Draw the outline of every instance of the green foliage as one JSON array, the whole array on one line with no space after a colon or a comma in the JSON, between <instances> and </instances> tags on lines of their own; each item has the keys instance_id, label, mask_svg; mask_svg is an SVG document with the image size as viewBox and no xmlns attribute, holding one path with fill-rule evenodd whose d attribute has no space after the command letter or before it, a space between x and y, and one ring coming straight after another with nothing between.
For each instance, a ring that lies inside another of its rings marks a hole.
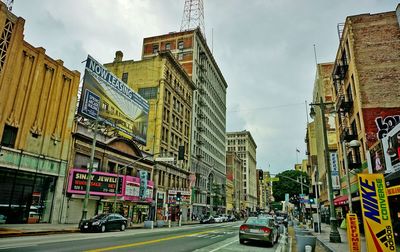
<instances>
[{"instance_id":1,"label":"green foliage","mask_svg":"<svg viewBox=\"0 0 400 252\"><path fill-rule=\"evenodd\" d=\"M287 170L283 172L276 175L276 177L279 177L280 181L274 181L273 184L273 195L275 199L275 201L284 201L285 199L285 193L289 193L289 196L292 197L293 195L297 195L301 194L301 187L300 180L301 174L303 175L303 190L304 194L308 194L309 189L305 185L309 186L310 182L310 180L307 174L307 173L295 170ZM288 177L292 179L284 178ZM300 182L294 182L298 180Z\"/></svg>"}]
</instances>

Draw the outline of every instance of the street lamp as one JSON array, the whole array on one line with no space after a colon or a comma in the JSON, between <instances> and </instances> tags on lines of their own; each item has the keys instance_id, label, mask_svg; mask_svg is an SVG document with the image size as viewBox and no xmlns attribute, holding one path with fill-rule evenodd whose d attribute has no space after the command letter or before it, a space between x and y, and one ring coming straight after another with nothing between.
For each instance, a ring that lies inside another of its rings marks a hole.
<instances>
[{"instance_id":1,"label":"street lamp","mask_svg":"<svg viewBox=\"0 0 400 252\"><path fill-rule=\"evenodd\" d=\"M357 140L353 140L348 143L345 139L342 143L342 148L344 163L345 170L346 174L347 182L347 189L349 205L349 213L351 213L353 212L352 207L352 199L351 190L350 177L348 167L347 147L349 147L353 148L361 146L361 143Z\"/></svg>"},{"instance_id":2,"label":"street lamp","mask_svg":"<svg viewBox=\"0 0 400 252\"><path fill-rule=\"evenodd\" d=\"M341 243L341 238L337 227L338 225L334 205L333 190L331 172L329 156L329 151L328 140L326 131L325 110L325 105L333 105L333 102L328 103L324 103L322 97L320 97L320 103L310 103L311 108L310 115L313 119L315 117L315 113L314 108L315 106L319 107L321 112L322 126L324 142L324 151L325 163L328 180L329 191L330 211L330 225L331 229L330 234L330 242L335 243Z\"/></svg>"}]
</instances>

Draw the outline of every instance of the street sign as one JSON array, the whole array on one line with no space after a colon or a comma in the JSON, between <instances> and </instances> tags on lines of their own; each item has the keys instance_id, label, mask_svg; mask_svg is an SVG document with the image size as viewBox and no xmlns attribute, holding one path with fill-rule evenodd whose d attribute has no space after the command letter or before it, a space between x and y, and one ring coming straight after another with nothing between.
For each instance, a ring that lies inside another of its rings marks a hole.
<instances>
[{"instance_id":1,"label":"street sign","mask_svg":"<svg viewBox=\"0 0 400 252\"><path fill-rule=\"evenodd\" d=\"M156 160L154 161L163 162L172 162L174 161L174 157L158 157L154 159Z\"/></svg>"},{"instance_id":2,"label":"street sign","mask_svg":"<svg viewBox=\"0 0 400 252\"><path fill-rule=\"evenodd\" d=\"M265 182L275 182L279 181L279 177L267 177L266 179L265 177Z\"/></svg>"}]
</instances>

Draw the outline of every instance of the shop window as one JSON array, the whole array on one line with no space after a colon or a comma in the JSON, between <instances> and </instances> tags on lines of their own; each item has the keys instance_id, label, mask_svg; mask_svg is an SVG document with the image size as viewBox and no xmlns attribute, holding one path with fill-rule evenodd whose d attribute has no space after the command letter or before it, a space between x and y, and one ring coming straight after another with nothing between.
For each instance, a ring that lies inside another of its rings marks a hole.
<instances>
[{"instance_id":1,"label":"shop window","mask_svg":"<svg viewBox=\"0 0 400 252\"><path fill-rule=\"evenodd\" d=\"M5 125L1 142L1 145L4 146L12 148L14 148L15 142L17 136L18 130L18 128L10 126L11 125Z\"/></svg>"}]
</instances>

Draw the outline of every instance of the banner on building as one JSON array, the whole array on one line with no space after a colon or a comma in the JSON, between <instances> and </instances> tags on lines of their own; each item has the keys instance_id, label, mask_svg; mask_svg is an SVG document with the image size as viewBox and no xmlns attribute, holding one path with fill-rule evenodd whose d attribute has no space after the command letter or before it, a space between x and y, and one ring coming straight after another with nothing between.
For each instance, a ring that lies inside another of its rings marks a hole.
<instances>
[{"instance_id":1,"label":"banner on building","mask_svg":"<svg viewBox=\"0 0 400 252\"><path fill-rule=\"evenodd\" d=\"M140 181L139 196L141 199L145 199L146 198L147 186L147 180L148 172L144 170L140 170L139 173Z\"/></svg>"},{"instance_id":2,"label":"banner on building","mask_svg":"<svg viewBox=\"0 0 400 252\"><path fill-rule=\"evenodd\" d=\"M336 152L330 152L330 164L331 168L332 186L333 190L340 190L340 181L338 165L338 156Z\"/></svg>"},{"instance_id":3,"label":"banner on building","mask_svg":"<svg viewBox=\"0 0 400 252\"><path fill-rule=\"evenodd\" d=\"M143 144L146 144L146 137L149 109L149 105L147 101L134 91L127 85L89 55L86 61L86 66L78 113L83 116L90 119L96 119L113 128L122 136L133 139Z\"/></svg>"},{"instance_id":4,"label":"banner on building","mask_svg":"<svg viewBox=\"0 0 400 252\"><path fill-rule=\"evenodd\" d=\"M361 244L358 219L356 214L352 213L348 213L346 217L347 223L347 236L349 244L349 251L352 252L361 252Z\"/></svg>"},{"instance_id":5,"label":"banner on building","mask_svg":"<svg viewBox=\"0 0 400 252\"><path fill-rule=\"evenodd\" d=\"M386 170L385 157L382 143L379 141L380 142L373 147L371 147L367 152L367 159L369 171L371 173L385 173Z\"/></svg>"},{"instance_id":6,"label":"banner on building","mask_svg":"<svg viewBox=\"0 0 400 252\"><path fill-rule=\"evenodd\" d=\"M391 222L390 213L386 192L386 188L383 174L358 174L359 190L364 224L365 236L367 243L367 251L396 251L396 249L393 230Z\"/></svg>"}]
</instances>

